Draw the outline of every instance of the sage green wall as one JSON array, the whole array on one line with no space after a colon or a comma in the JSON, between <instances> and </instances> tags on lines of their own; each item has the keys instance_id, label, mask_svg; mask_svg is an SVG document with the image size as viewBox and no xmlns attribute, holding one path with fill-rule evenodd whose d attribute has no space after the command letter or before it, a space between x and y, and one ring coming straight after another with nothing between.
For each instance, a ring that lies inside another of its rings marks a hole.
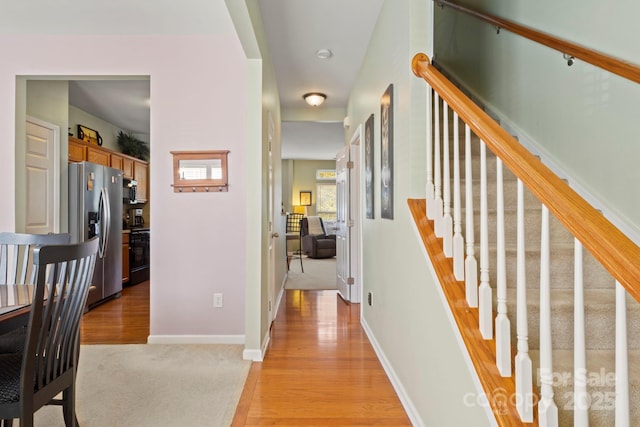
<instances>
[{"instance_id":1,"label":"sage green wall","mask_svg":"<svg viewBox=\"0 0 640 427\"><path fill-rule=\"evenodd\" d=\"M431 1L421 0L385 0L363 64L349 99L348 114L351 120L350 134L371 115L375 115L374 149L375 219L363 219L363 287L365 296L371 291L373 298L372 306L362 303L363 321L397 382L400 393L414 416L412 424L428 426L490 425L483 407L465 402L467 394L475 396L476 390L460 346L441 296L441 291L425 258L424 249L417 236L406 202L407 198L424 197L426 155L425 150L425 85L411 73L411 58L419 51L428 52L430 41L428 37ZM380 219L380 97L391 82L394 87L394 220Z\"/></svg>"},{"instance_id":2,"label":"sage green wall","mask_svg":"<svg viewBox=\"0 0 640 427\"><path fill-rule=\"evenodd\" d=\"M448 8L436 8L436 61L441 64L490 108L512 124L520 137L530 141L546 159L552 161L571 181L598 199L607 215L617 217L635 233L640 232L640 198L633 196L636 183L640 182L640 146L637 142L640 126L637 116L640 105L640 85L631 82L578 60L572 67L568 66L561 53L504 31L497 35L494 27ZM537 1L513 0L468 1L462 3L540 30L640 65L640 46L637 42L640 35L637 19L640 13L640 1L622 0L612 4L596 0Z\"/></svg>"}]
</instances>

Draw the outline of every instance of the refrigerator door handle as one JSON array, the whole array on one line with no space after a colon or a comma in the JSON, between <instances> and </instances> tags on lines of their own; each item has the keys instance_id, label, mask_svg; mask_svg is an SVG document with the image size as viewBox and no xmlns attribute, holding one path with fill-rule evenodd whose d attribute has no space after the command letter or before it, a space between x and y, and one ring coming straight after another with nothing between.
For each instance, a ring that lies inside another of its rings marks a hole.
<instances>
[{"instance_id":1,"label":"refrigerator door handle","mask_svg":"<svg viewBox=\"0 0 640 427\"><path fill-rule=\"evenodd\" d=\"M111 212L109 196L107 190L103 187L101 190L101 203L100 205L102 210L101 214L102 222L101 220L102 235L101 240L102 240L100 257L104 257L106 255L109 244L109 237L111 217Z\"/></svg>"}]
</instances>

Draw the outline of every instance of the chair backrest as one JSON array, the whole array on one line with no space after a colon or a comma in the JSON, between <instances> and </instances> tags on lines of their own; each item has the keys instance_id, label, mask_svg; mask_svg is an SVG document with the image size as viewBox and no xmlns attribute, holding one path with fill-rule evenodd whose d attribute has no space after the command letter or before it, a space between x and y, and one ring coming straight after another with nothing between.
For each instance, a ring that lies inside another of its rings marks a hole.
<instances>
[{"instance_id":1,"label":"chair backrest","mask_svg":"<svg viewBox=\"0 0 640 427\"><path fill-rule=\"evenodd\" d=\"M6 232L0 232L0 284L34 284L37 272L33 267L33 253L35 248L42 245L59 245L71 243L71 235L67 233L55 234L26 234Z\"/></svg>"},{"instance_id":2,"label":"chair backrest","mask_svg":"<svg viewBox=\"0 0 640 427\"><path fill-rule=\"evenodd\" d=\"M27 330L27 340L23 359L21 381L21 392L24 397L29 391L29 387L37 392L75 368L78 360L80 322L93 276L98 246L97 237L86 242L69 245L49 245L35 248L33 258L38 271L36 285Z\"/></svg>"},{"instance_id":3,"label":"chair backrest","mask_svg":"<svg viewBox=\"0 0 640 427\"><path fill-rule=\"evenodd\" d=\"M301 221L304 217L304 215L300 213L288 213L286 221L286 233L300 233Z\"/></svg>"},{"instance_id":4,"label":"chair backrest","mask_svg":"<svg viewBox=\"0 0 640 427\"><path fill-rule=\"evenodd\" d=\"M321 236L326 235L326 232L322 218L318 216L309 216L301 221L301 236L312 235Z\"/></svg>"}]
</instances>

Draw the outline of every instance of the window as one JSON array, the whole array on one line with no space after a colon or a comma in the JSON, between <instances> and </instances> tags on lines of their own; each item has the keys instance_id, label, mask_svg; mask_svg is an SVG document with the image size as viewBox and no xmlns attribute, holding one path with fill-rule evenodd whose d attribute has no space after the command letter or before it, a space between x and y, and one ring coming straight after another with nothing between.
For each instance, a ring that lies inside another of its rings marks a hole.
<instances>
[{"instance_id":1,"label":"window","mask_svg":"<svg viewBox=\"0 0 640 427\"><path fill-rule=\"evenodd\" d=\"M335 181L336 177L336 170L335 170L320 169L316 171L316 180L319 181Z\"/></svg>"},{"instance_id":2,"label":"window","mask_svg":"<svg viewBox=\"0 0 640 427\"><path fill-rule=\"evenodd\" d=\"M316 214L324 219L322 220L336 220L337 201L336 192L336 187L335 183L330 183L318 182L316 188L317 193L316 202Z\"/></svg>"}]
</instances>

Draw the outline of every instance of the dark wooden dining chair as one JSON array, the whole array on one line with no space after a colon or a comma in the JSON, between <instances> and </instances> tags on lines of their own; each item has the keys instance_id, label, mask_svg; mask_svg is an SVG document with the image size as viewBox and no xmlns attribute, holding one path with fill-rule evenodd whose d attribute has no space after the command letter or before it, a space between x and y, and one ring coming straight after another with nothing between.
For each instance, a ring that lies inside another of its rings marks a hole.
<instances>
[{"instance_id":1,"label":"dark wooden dining chair","mask_svg":"<svg viewBox=\"0 0 640 427\"><path fill-rule=\"evenodd\" d=\"M6 426L12 426L12 419L19 418L21 427L32 427L34 413L43 406L51 404L62 405L66 426L77 426L75 414L75 387L79 348L80 323L94 270L99 240L95 238L87 242L69 245L49 245L36 248L33 255L34 263L37 270L36 285L30 311L25 349L22 353L0 354L0 417ZM62 399L53 399L62 392Z\"/></svg>"},{"instance_id":2,"label":"dark wooden dining chair","mask_svg":"<svg viewBox=\"0 0 640 427\"><path fill-rule=\"evenodd\" d=\"M56 245L69 244L72 236L68 233L50 234L27 234L7 232L0 232L0 285L35 284L36 272L33 261L33 254L36 247L44 245ZM22 351L24 347L26 327L22 327L0 336L0 354Z\"/></svg>"},{"instance_id":3,"label":"dark wooden dining chair","mask_svg":"<svg viewBox=\"0 0 640 427\"><path fill-rule=\"evenodd\" d=\"M287 270L289 270L291 260L298 257L300 260L301 270L304 274L304 270L302 258L302 249L300 237L301 221L305 215L297 213L288 213L286 217L286 239L285 244L287 247L286 251L287 253ZM299 247L294 251L289 251L288 246L288 241L297 241Z\"/></svg>"},{"instance_id":4,"label":"dark wooden dining chair","mask_svg":"<svg viewBox=\"0 0 640 427\"><path fill-rule=\"evenodd\" d=\"M49 234L27 234L7 232L0 232L0 284L19 284L34 283L36 272L31 270L31 266L33 266L33 251L37 246L48 245L60 245L70 243L71 237L69 233Z\"/></svg>"}]
</instances>

